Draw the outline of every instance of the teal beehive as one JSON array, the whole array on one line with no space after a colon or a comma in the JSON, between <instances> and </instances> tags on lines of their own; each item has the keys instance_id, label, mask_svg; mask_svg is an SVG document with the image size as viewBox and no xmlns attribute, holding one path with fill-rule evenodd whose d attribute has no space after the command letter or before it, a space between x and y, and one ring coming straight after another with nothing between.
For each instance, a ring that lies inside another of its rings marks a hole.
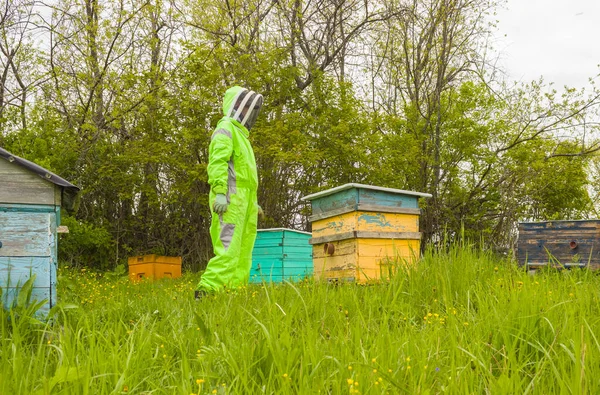
<instances>
[{"instance_id":1,"label":"teal beehive","mask_svg":"<svg viewBox=\"0 0 600 395\"><path fill-rule=\"evenodd\" d=\"M250 279L251 283L271 282L278 283L284 280L293 281L297 281L313 275L312 246L308 243L312 233L298 231L290 229L276 228L278 229L259 229L253 251Z\"/></svg>"},{"instance_id":2,"label":"teal beehive","mask_svg":"<svg viewBox=\"0 0 600 395\"><path fill-rule=\"evenodd\" d=\"M31 298L39 301L46 300L45 304L38 313L46 314L57 301L56 285L57 251L61 207L71 208L79 188L36 164L14 155L0 147L0 287L2 291L2 305L7 308L11 307L16 299L20 288L30 278L35 275Z\"/></svg>"}]
</instances>

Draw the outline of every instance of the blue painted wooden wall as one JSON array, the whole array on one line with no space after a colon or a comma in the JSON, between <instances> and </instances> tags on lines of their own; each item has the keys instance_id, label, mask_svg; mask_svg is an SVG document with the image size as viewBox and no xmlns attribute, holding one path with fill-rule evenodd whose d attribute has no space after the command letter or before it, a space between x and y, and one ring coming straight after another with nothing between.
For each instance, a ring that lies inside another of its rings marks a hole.
<instances>
[{"instance_id":1,"label":"blue painted wooden wall","mask_svg":"<svg viewBox=\"0 0 600 395\"><path fill-rule=\"evenodd\" d=\"M13 204L0 204L0 241L2 245L0 249L0 286L2 290L2 302L5 308L10 307L17 296L19 288L35 273L36 278L32 294L32 299L42 300L47 298L48 302L43 306L39 313L45 315L57 300L56 290L57 248L57 229L60 219L60 207L51 205Z\"/></svg>"},{"instance_id":2,"label":"blue painted wooden wall","mask_svg":"<svg viewBox=\"0 0 600 395\"><path fill-rule=\"evenodd\" d=\"M313 275L312 246L308 243L311 237L310 233L297 231L289 229L266 229L258 231L253 253L253 259L250 277L250 283L271 282L281 282L284 280L297 281Z\"/></svg>"}]
</instances>

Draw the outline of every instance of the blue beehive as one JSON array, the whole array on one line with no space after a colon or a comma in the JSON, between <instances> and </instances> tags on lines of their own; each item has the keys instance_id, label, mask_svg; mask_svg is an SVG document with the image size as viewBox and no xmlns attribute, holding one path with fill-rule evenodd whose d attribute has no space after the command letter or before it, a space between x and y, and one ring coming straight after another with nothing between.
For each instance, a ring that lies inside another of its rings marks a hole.
<instances>
[{"instance_id":1,"label":"blue beehive","mask_svg":"<svg viewBox=\"0 0 600 395\"><path fill-rule=\"evenodd\" d=\"M312 233L298 231L290 229L276 228L278 229L268 229L258 230L257 236L253 251L253 259L250 277L250 283L271 282L281 282L284 280L296 281L313 275L312 246L308 243Z\"/></svg>"},{"instance_id":2,"label":"blue beehive","mask_svg":"<svg viewBox=\"0 0 600 395\"><path fill-rule=\"evenodd\" d=\"M57 302L56 285L57 245L57 235L59 231L61 207L72 208L75 196L80 189L36 164L16 156L0 147L0 287L2 291L2 302L0 306L10 307L17 296L19 289L33 274L37 275L32 290L32 298L41 301L45 299L47 303L41 308L40 313L45 314Z\"/></svg>"}]
</instances>

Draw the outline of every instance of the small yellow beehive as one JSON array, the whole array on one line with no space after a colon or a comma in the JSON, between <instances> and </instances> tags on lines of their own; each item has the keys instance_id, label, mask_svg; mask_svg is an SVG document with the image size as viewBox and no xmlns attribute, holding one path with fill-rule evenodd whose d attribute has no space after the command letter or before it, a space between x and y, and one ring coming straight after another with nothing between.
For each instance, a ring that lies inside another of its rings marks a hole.
<instances>
[{"instance_id":1,"label":"small yellow beehive","mask_svg":"<svg viewBox=\"0 0 600 395\"><path fill-rule=\"evenodd\" d=\"M181 276L181 271L182 257L175 257L152 255L146 255L144 256L136 256L128 258L129 278L132 281L138 281L144 279L177 278Z\"/></svg>"},{"instance_id":2,"label":"small yellow beehive","mask_svg":"<svg viewBox=\"0 0 600 395\"><path fill-rule=\"evenodd\" d=\"M311 220L313 236L312 240L314 272L317 279L365 282L387 278L394 272L398 262L412 263L419 256L420 250L419 216L418 199L422 197L431 197L429 194L357 184L348 184L308 196L302 199L311 202L312 210Z\"/></svg>"}]
</instances>

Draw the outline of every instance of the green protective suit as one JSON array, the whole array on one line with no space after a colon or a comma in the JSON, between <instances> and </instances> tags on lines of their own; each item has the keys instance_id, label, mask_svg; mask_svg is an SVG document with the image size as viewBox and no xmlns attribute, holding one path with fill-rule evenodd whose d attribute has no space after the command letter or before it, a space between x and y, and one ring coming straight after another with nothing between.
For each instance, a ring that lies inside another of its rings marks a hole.
<instances>
[{"instance_id":1,"label":"green protective suit","mask_svg":"<svg viewBox=\"0 0 600 395\"><path fill-rule=\"evenodd\" d=\"M257 232L257 219L258 213L257 192L258 182L255 156L249 140L249 131L256 120L262 106L263 100L262 95L235 85L226 91L223 104L224 117L219 121L211 139L209 148L208 181L211 187L209 201L212 213L212 220L210 230L215 257L211 258L196 290L210 292L221 291L224 287L233 288L247 284L252 262L252 252ZM228 204L226 212L221 215L214 213L213 206L217 194L226 194Z\"/></svg>"}]
</instances>

